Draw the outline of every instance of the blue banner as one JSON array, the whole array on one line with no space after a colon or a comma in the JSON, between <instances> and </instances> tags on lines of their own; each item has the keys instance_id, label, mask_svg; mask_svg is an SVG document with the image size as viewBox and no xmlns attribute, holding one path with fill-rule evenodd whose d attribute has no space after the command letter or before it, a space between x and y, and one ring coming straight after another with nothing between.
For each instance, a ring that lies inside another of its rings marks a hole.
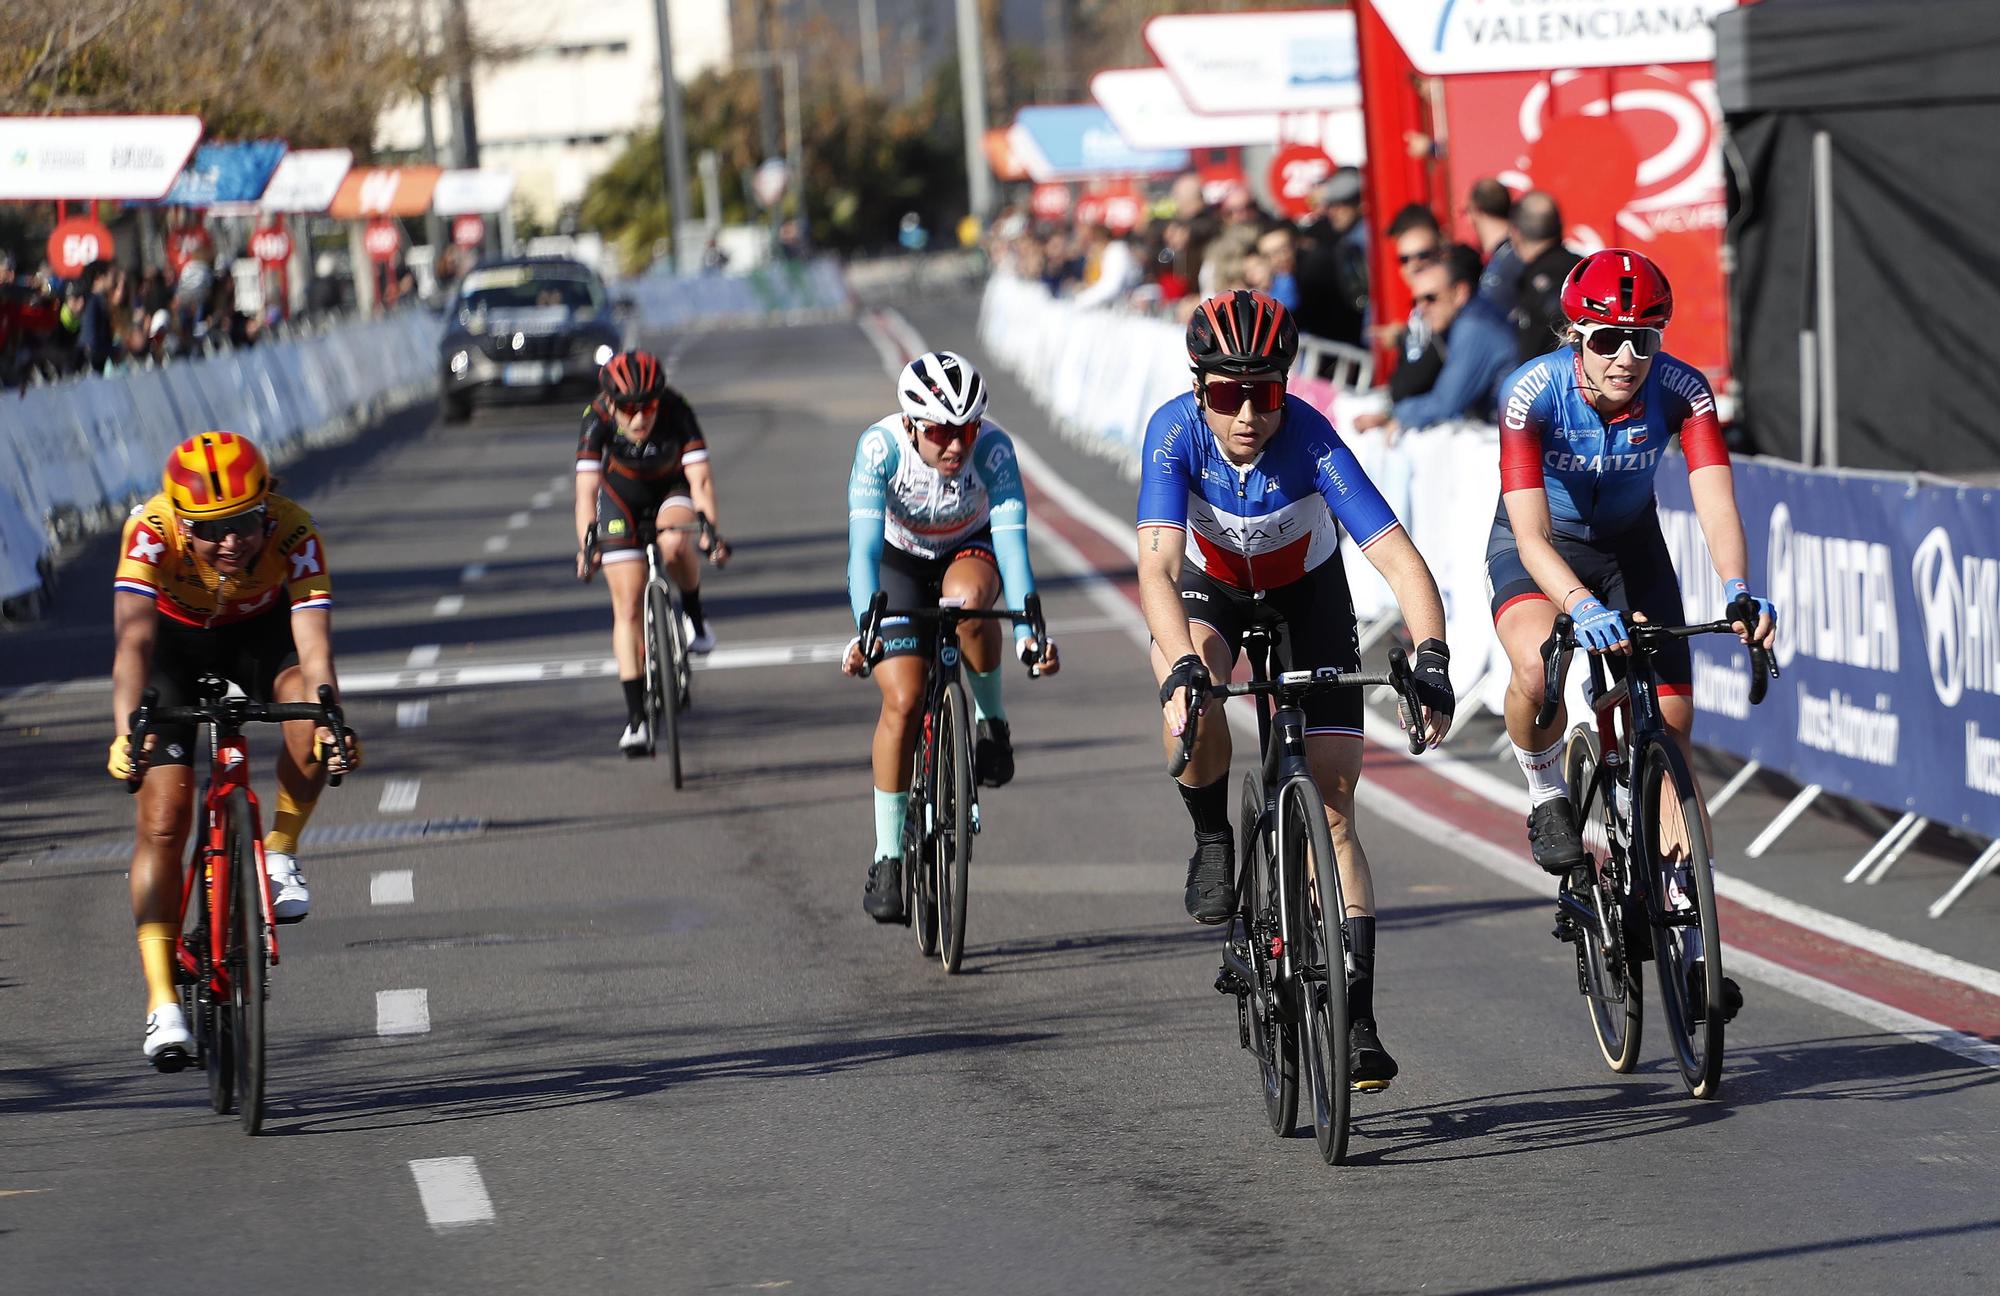
<instances>
[{"instance_id":1,"label":"blue banner","mask_svg":"<svg viewBox=\"0 0 2000 1296\"><path fill-rule=\"evenodd\" d=\"M1038 180L1080 180L1106 176L1145 175L1182 170L1191 164L1191 155L1185 150L1140 150L1128 146L1103 108L1091 104L1024 107L1018 111L1010 139L1031 175Z\"/></svg>"},{"instance_id":2,"label":"blue banner","mask_svg":"<svg viewBox=\"0 0 2000 1296\"><path fill-rule=\"evenodd\" d=\"M200 145L164 197L156 205L207 207L221 203L254 203L262 194L288 147L282 139L231 143L205 143Z\"/></svg>"},{"instance_id":3,"label":"blue banner","mask_svg":"<svg viewBox=\"0 0 2000 1296\"><path fill-rule=\"evenodd\" d=\"M1697 739L1848 797L1992 837L2000 835L2000 521L1995 491L1882 474L1814 470L1762 459L1735 462L1735 490L1749 545L1750 585L1776 603L1780 617L1775 657L1782 671L1761 707L1749 707L1746 656L1719 636L1693 640ZM1656 477L1661 518L1691 621L1716 618L1722 598L1682 472L1675 464Z\"/></svg>"}]
</instances>

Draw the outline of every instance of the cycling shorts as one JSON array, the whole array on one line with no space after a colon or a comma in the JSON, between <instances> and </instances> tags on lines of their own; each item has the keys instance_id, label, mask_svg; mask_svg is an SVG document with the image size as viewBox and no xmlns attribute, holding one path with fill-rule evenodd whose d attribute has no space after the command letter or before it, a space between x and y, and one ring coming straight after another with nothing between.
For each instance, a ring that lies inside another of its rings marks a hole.
<instances>
[{"instance_id":1,"label":"cycling shorts","mask_svg":"<svg viewBox=\"0 0 2000 1296\"><path fill-rule=\"evenodd\" d=\"M1655 510L1649 508L1632 526L1614 536L1586 540L1555 534L1552 543L1583 584L1608 607L1626 615L1642 611L1651 623L1675 627L1686 625L1680 588ZM1519 556L1516 539L1503 505L1490 534L1486 560L1490 605L1495 621L1510 604L1531 598L1552 602L1526 569ZM1685 695L1691 692L1691 654L1686 640L1674 640L1652 656L1661 695ZM1620 663L1612 660L1614 678Z\"/></svg>"},{"instance_id":2,"label":"cycling shorts","mask_svg":"<svg viewBox=\"0 0 2000 1296\"><path fill-rule=\"evenodd\" d=\"M1224 638L1232 665L1241 651L1244 632L1253 625L1279 626L1279 662L1282 670L1333 668L1351 672L1359 669L1357 625L1342 561L1337 556L1307 571L1298 581L1257 593L1218 582L1189 564L1183 566L1178 588L1190 623L1206 625ZM1303 702L1308 734L1362 735L1363 701L1359 688L1315 691Z\"/></svg>"},{"instance_id":3,"label":"cycling shorts","mask_svg":"<svg viewBox=\"0 0 2000 1296\"><path fill-rule=\"evenodd\" d=\"M657 515L663 506L677 503L693 511L694 507L685 475L679 472L651 480L616 473L603 473L597 498L597 537L604 563L642 559L644 547L656 538Z\"/></svg>"},{"instance_id":4,"label":"cycling shorts","mask_svg":"<svg viewBox=\"0 0 2000 1296\"><path fill-rule=\"evenodd\" d=\"M158 693L158 705L165 707L192 705L199 701L195 685L200 676L210 673L239 686L252 701L272 702L276 676L300 662L291 629L289 608L279 607L245 620L207 628L191 626L164 616L158 618L148 682ZM149 730L158 736L148 762L153 765L193 765L195 726L161 724Z\"/></svg>"},{"instance_id":5,"label":"cycling shorts","mask_svg":"<svg viewBox=\"0 0 2000 1296\"><path fill-rule=\"evenodd\" d=\"M982 561L998 569L990 527L982 527L935 560L913 555L892 545L885 547L878 569L878 588L887 595L887 606L892 609L928 608L937 606L946 572L952 564L963 559ZM882 622L881 637L885 646L884 657L917 656L928 660L935 652L937 626L935 622L913 623L906 618L890 617Z\"/></svg>"}]
</instances>

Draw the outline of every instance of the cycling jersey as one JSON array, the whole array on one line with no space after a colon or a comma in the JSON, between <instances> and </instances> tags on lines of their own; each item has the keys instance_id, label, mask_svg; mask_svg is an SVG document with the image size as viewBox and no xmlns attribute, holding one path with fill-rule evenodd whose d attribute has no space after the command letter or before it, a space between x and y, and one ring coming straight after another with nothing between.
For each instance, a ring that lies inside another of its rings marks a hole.
<instances>
[{"instance_id":1,"label":"cycling jersey","mask_svg":"<svg viewBox=\"0 0 2000 1296\"><path fill-rule=\"evenodd\" d=\"M948 476L922 459L897 415L870 425L858 441L848 489L850 540L848 583L852 607L858 625L879 586L879 567L885 545L921 559L943 558L969 537L989 526L1008 605L1018 609L1035 589L1026 538L1026 504L1011 437L991 420L983 420L958 474ZM1014 626L1017 640L1032 633L1024 622Z\"/></svg>"},{"instance_id":2,"label":"cycling jersey","mask_svg":"<svg viewBox=\"0 0 2000 1296\"><path fill-rule=\"evenodd\" d=\"M576 472L601 471L609 475L651 482L679 477L686 466L707 461L706 443L691 406L679 393L668 387L665 391L654 423L644 442L618 433L613 413L600 402L592 402L583 416L576 459Z\"/></svg>"},{"instance_id":3,"label":"cycling jersey","mask_svg":"<svg viewBox=\"0 0 2000 1296\"><path fill-rule=\"evenodd\" d=\"M1658 353L1627 411L1607 421L1598 414L1585 387L1581 358L1573 347L1565 347L1529 361L1503 380L1500 391L1501 492L1545 488L1554 531L1581 540L1617 535L1642 519L1654 504L1653 480L1669 439L1678 432L1689 471L1728 461L1709 385L1700 372L1668 354Z\"/></svg>"},{"instance_id":4,"label":"cycling jersey","mask_svg":"<svg viewBox=\"0 0 2000 1296\"><path fill-rule=\"evenodd\" d=\"M1207 425L1193 392L1171 399L1154 413L1147 427L1138 504L1138 527L1167 526L1186 532L1186 561L1213 579L1240 589L1265 590L1291 584L1338 553L1341 526L1365 549L1401 524L1326 418L1296 396L1286 395L1282 424L1258 457L1246 466L1232 463Z\"/></svg>"},{"instance_id":5,"label":"cycling jersey","mask_svg":"<svg viewBox=\"0 0 2000 1296\"><path fill-rule=\"evenodd\" d=\"M246 571L228 578L196 558L164 491L133 510L124 527L114 589L152 597L160 613L190 626L213 627L241 621L276 607L282 591L289 599L290 611L331 607L331 583L324 547L309 514L299 505L274 493L266 497L265 545Z\"/></svg>"}]
</instances>

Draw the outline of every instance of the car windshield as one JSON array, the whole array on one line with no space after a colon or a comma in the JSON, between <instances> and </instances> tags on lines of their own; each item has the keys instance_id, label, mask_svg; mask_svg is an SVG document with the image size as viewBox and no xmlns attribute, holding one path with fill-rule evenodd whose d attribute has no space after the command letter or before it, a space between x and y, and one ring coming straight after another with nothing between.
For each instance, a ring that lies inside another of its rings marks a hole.
<instances>
[{"instance_id":1,"label":"car windshield","mask_svg":"<svg viewBox=\"0 0 2000 1296\"><path fill-rule=\"evenodd\" d=\"M460 289L459 309L467 314L558 307L580 310L599 310L605 305L602 289L593 278L521 267L498 267L469 274Z\"/></svg>"}]
</instances>

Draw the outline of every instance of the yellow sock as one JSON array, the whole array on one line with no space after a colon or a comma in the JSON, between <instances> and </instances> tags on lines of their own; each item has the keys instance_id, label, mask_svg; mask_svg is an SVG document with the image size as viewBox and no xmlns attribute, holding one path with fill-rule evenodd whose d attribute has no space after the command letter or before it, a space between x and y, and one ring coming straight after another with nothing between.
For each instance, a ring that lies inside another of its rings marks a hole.
<instances>
[{"instance_id":1,"label":"yellow sock","mask_svg":"<svg viewBox=\"0 0 2000 1296\"><path fill-rule=\"evenodd\" d=\"M148 990L148 1013L179 1001L174 976L175 948L178 932L175 923L140 923L137 928L137 937L142 965Z\"/></svg>"},{"instance_id":2,"label":"yellow sock","mask_svg":"<svg viewBox=\"0 0 2000 1296\"><path fill-rule=\"evenodd\" d=\"M278 793L272 827L265 837L265 850L296 855L298 840L316 808L316 800L297 804L281 786Z\"/></svg>"}]
</instances>

